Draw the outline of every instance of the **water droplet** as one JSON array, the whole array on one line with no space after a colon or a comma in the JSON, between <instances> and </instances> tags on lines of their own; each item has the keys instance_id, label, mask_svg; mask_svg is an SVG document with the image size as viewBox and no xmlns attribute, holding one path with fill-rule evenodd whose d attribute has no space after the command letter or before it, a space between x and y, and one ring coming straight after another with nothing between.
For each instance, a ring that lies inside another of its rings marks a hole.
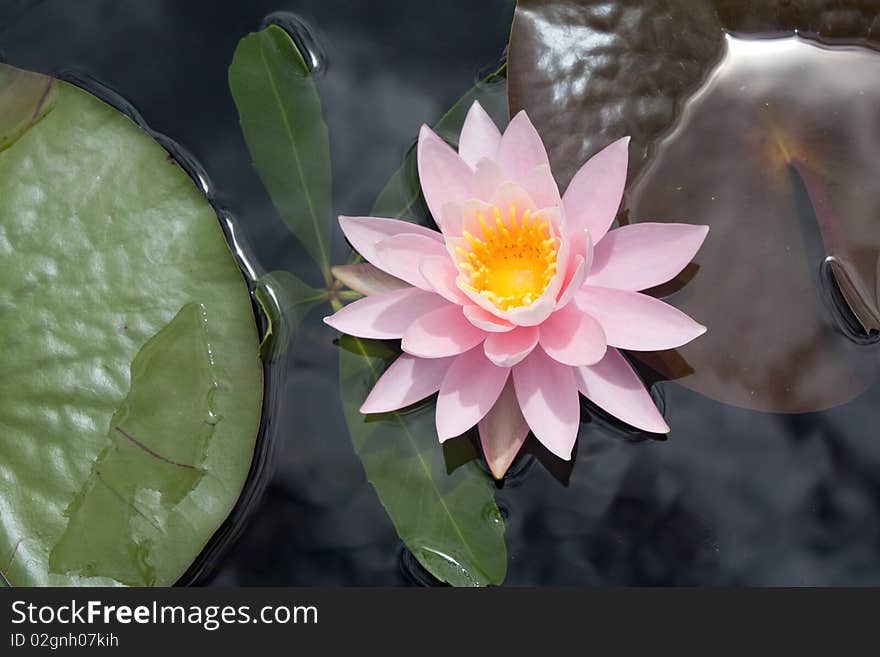
<instances>
[{"instance_id":1,"label":"water droplet","mask_svg":"<svg viewBox=\"0 0 880 657\"><path fill-rule=\"evenodd\" d=\"M508 516L508 512L506 508L499 504L488 503L484 508L482 512L483 518L493 525L502 525Z\"/></svg>"}]
</instances>

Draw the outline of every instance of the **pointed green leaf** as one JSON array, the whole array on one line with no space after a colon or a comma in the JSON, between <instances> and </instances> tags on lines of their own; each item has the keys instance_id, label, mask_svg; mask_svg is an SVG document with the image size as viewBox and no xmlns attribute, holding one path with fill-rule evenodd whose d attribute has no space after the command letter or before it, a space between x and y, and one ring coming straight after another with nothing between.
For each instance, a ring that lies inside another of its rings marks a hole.
<instances>
[{"instance_id":1,"label":"pointed green leaf","mask_svg":"<svg viewBox=\"0 0 880 657\"><path fill-rule=\"evenodd\" d=\"M333 223L331 204L331 181L329 143L318 94L306 63L290 36L281 27L270 25L262 31L250 34L240 41L229 69L229 84L238 111L242 129L255 167L279 214L321 269L325 282L329 282L329 252Z\"/></svg>"},{"instance_id":2,"label":"pointed green leaf","mask_svg":"<svg viewBox=\"0 0 880 657\"><path fill-rule=\"evenodd\" d=\"M262 375L255 320L247 288L213 209L189 177L152 138L122 114L78 88L56 80L54 108L0 153L0 330L4 347L0 352L0 557L4 578L13 585L171 585L187 569L238 500L252 459L262 406ZM19 103L18 95L0 88L0 116ZM22 79L2 65L0 80Z\"/></svg>"},{"instance_id":3,"label":"pointed green leaf","mask_svg":"<svg viewBox=\"0 0 880 657\"><path fill-rule=\"evenodd\" d=\"M354 447L364 466L367 475L402 540L422 565L437 578L454 586L482 586L502 583L506 573L507 558L504 537L504 524L494 499L494 488L487 474L472 459L448 473L442 448L437 439L434 423L434 405L430 404L401 412L364 416L358 409L390 359L398 355L385 343L343 336L340 341L340 386L346 420Z\"/></svg>"}]
</instances>

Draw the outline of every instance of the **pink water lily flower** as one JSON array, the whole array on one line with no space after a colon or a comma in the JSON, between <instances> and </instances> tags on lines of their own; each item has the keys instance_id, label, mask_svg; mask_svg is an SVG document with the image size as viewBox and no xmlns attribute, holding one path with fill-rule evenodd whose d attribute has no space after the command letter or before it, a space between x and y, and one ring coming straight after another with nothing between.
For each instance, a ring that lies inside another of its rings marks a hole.
<instances>
[{"instance_id":1,"label":"pink water lily flower","mask_svg":"<svg viewBox=\"0 0 880 657\"><path fill-rule=\"evenodd\" d=\"M554 180L543 142L524 111L513 118L503 135L478 103L473 104L463 126L458 154L425 125L418 140L418 168L423 194L440 233L405 221L371 217L340 217L341 228L355 250L389 277L370 277L369 294L324 320L339 331L363 338L402 339L402 355L383 373L361 408L362 413L388 412L413 404L438 391L436 426L440 442L459 435L476 425L491 472L501 478L530 432L557 457L570 460L580 424L579 392L610 414L644 431L664 433L670 430L641 381L618 349L655 351L678 347L705 333L705 328L668 304L639 292L670 280L688 264L707 236L708 226L645 222L609 231L621 202L628 164L628 138L617 140L580 168L562 197Z\"/></svg>"}]
</instances>

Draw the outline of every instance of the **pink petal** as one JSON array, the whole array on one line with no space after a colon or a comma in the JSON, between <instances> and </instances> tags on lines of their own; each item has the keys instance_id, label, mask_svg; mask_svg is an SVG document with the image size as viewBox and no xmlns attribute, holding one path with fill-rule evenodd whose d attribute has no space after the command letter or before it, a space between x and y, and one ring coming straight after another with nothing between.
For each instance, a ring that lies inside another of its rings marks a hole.
<instances>
[{"instance_id":1,"label":"pink petal","mask_svg":"<svg viewBox=\"0 0 880 657\"><path fill-rule=\"evenodd\" d=\"M495 366L487 360L479 346L455 358L442 382L436 408L436 425L439 438L441 442L460 435L478 423L486 415L496 402L509 376L509 369Z\"/></svg>"},{"instance_id":2,"label":"pink petal","mask_svg":"<svg viewBox=\"0 0 880 657\"><path fill-rule=\"evenodd\" d=\"M594 264L589 276L589 285L635 291L646 289L669 281L682 271L693 258L707 236L709 227L685 224L641 223L622 227L609 232L596 248Z\"/></svg>"},{"instance_id":3,"label":"pink petal","mask_svg":"<svg viewBox=\"0 0 880 657\"><path fill-rule=\"evenodd\" d=\"M553 313L540 327L540 342L543 349L551 358L565 365L578 366L591 365L598 362L604 357L607 347L604 331L597 321L577 308L576 304L571 304Z\"/></svg>"},{"instance_id":4,"label":"pink petal","mask_svg":"<svg viewBox=\"0 0 880 657\"><path fill-rule=\"evenodd\" d=\"M453 362L454 358L432 359L421 359L403 353L388 368L376 383L360 409L360 413L381 413L396 410L420 401L440 389L442 381Z\"/></svg>"},{"instance_id":5,"label":"pink petal","mask_svg":"<svg viewBox=\"0 0 880 657\"><path fill-rule=\"evenodd\" d=\"M587 268L583 256L577 255L574 260L567 275L567 279L563 285L561 294L556 305L557 310L564 308L573 299L574 295L580 288L583 284L586 277Z\"/></svg>"},{"instance_id":6,"label":"pink petal","mask_svg":"<svg viewBox=\"0 0 880 657\"><path fill-rule=\"evenodd\" d=\"M331 269L333 276L347 287L366 296L374 295L410 287L407 283L381 270L368 262L354 264L335 266Z\"/></svg>"},{"instance_id":7,"label":"pink petal","mask_svg":"<svg viewBox=\"0 0 880 657\"><path fill-rule=\"evenodd\" d=\"M475 168L481 158L495 158L501 139L501 134L494 122L478 101L474 101L466 117L460 134L459 145L459 155L471 168Z\"/></svg>"},{"instance_id":8,"label":"pink petal","mask_svg":"<svg viewBox=\"0 0 880 657\"><path fill-rule=\"evenodd\" d=\"M572 179L563 197L568 230L572 233L579 233L585 229L590 230L594 243L599 244L614 220L621 202L627 176L629 137L625 137L608 146L585 163Z\"/></svg>"},{"instance_id":9,"label":"pink petal","mask_svg":"<svg viewBox=\"0 0 880 657\"><path fill-rule=\"evenodd\" d=\"M539 325L548 318L555 308L556 304L555 300L560 287L562 277L561 273L557 273L556 277L552 280L550 285L543 295L533 302L528 306L515 308L505 312L503 316L510 322L522 327L531 327Z\"/></svg>"},{"instance_id":10,"label":"pink petal","mask_svg":"<svg viewBox=\"0 0 880 657\"><path fill-rule=\"evenodd\" d=\"M509 220L507 213L510 207L515 207L517 212L517 220L520 219L523 211L528 209L534 212L538 207L530 195L521 186L516 183L507 181L495 190L490 200L490 204L500 209L505 223ZM559 217L558 213L547 216Z\"/></svg>"},{"instance_id":11,"label":"pink petal","mask_svg":"<svg viewBox=\"0 0 880 657\"><path fill-rule=\"evenodd\" d=\"M656 433L668 433L670 429L654 403L639 377L620 352L610 347L601 362L591 366L578 368L575 373L575 379L581 393L602 409L630 425L643 430Z\"/></svg>"},{"instance_id":12,"label":"pink petal","mask_svg":"<svg viewBox=\"0 0 880 657\"><path fill-rule=\"evenodd\" d=\"M529 432L529 428L522 414L517 401L512 378L508 378L507 382L494 406L478 424L479 433L484 455L490 470L495 478L500 480L507 471L523 444Z\"/></svg>"},{"instance_id":13,"label":"pink petal","mask_svg":"<svg viewBox=\"0 0 880 657\"><path fill-rule=\"evenodd\" d=\"M442 242L443 236L438 232L410 222L392 219L373 217L355 217L339 216L340 227L353 248L368 261L375 264L378 259L374 246L380 241L388 237L403 233L414 233Z\"/></svg>"},{"instance_id":14,"label":"pink petal","mask_svg":"<svg viewBox=\"0 0 880 657\"><path fill-rule=\"evenodd\" d=\"M681 346L704 334L707 329L677 309L657 299L640 293L585 285L575 296L575 305L597 320L605 331L608 344L615 347L640 351L665 350Z\"/></svg>"},{"instance_id":15,"label":"pink petal","mask_svg":"<svg viewBox=\"0 0 880 657\"><path fill-rule=\"evenodd\" d=\"M584 260L585 266L585 273L589 274L593 266L594 256L594 243L590 231L585 228L581 234L575 233L570 234L569 267L573 267L575 259L579 256Z\"/></svg>"},{"instance_id":16,"label":"pink petal","mask_svg":"<svg viewBox=\"0 0 880 657\"><path fill-rule=\"evenodd\" d=\"M473 305L464 305L463 310L465 316L471 323L485 331L493 333L503 333L513 330L516 326L502 319L501 319L479 306Z\"/></svg>"},{"instance_id":17,"label":"pink petal","mask_svg":"<svg viewBox=\"0 0 880 657\"><path fill-rule=\"evenodd\" d=\"M562 459L569 460L579 430L580 406L573 368L560 364L545 354L539 347L531 355L512 369L517 399L527 423L538 440L554 454Z\"/></svg>"},{"instance_id":18,"label":"pink petal","mask_svg":"<svg viewBox=\"0 0 880 657\"><path fill-rule=\"evenodd\" d=\"M449 255L445 252L444 255L436 257L428 257L421 261L420 270L423 277L434 291L448 300L460 306L471 302L458 287L456 281L458 272Z\"/></svg>"},{"instance_id":19,"label":"pink petal","mask_svg":"<svg viewBox=\"0 0 880 657\"><path fill-rule=\"evenodd\" d=\"M494 193L500 186L506 182L512 182L500 166L493 160L484 158L477 162L474 178L474 186L476 197L485 201L490 201Z\"/></svg>"},{"instance_id":20,"label":"pink petal","mask_svg":"<svg viewBox=\"0 0 880 657\"><path fill-rule=\"evenodd\" d=\"M543 164L530 171L522 181L523 187L533 199L538 208L553 207L561 207L562 204L558 186L552 174L549 164Z\"/></svg>"},{"instance_id":21,"label":"pink petal","mask_svg":"<svg viewBox=\"0 0 880 657\"><path fill-rule=\"evenodd\" d=\"M421 316L409 326L403 335L402 348L407 353L424 358L437 358L457 355L469 350L482 342L486 334L468 321L464 316L461 307L456 305L448 305L437 310Z\"/></svg>"},{"instance_id":22,"label":"pink petal","mask_svg":"<svg viewBox=\"0 0 880 657\"><path fill-rule=\"evenodd\" d=\"M425 258L438 257L449 259L445 244L436 240L428 238L422 235L408 233L395 235L384 239L375 245L375 249L378 259L374 264L385 271L420 289L432 291L432 286L425 279L420 270L420 265Z\"/></svg>"},{"instance_id":23,"label":"pink petal","mask_svg":"<svg viewBox=\"0 0 880 657\"><path fill-rule=\"evenodd\" d=\"M463 201L474 196L473 179L473 171L456 152L429 128L423 125L420 133L418 147L418 167L421 186L428 207L435 220L440 223L444 204Z\"/></svg>"},{"instance_id":24,"label":"pink petal","mask_svg":"<svg viewBox=\"0 0 880 657\"><path fill-rule=\"evenodd\" d=\"M539 341L539 331L537 327L518 327L508 333L493 333L487 336L484 346L485 355L490 361L499 366L510 367L520 362L530 354Z\"/></svg>"},{"instance_id":25,"label":"pink petal","mask_svg":"<svg viewBox=\"0 0 880 657\"><path fill-rule=\"evenodd\" d=\"M325 323L341 332L359 337L377 339L400 339L410 325L422 316L450 305L448 301L436 294L409 287L404 289L365 297L346 306L333 315L324 319Z\"/></svg>"},{"instance_id":26,"label":"pink petal","mask_svg":"<svg viewBox=\"0 0 880 657\"><path fill-rule=\"evenodd\" d=\"M501 139L496 160L514 180L521 183L526 180L531 170L540 165L549 165L549 161L545 147L537 131L524 111L520 111L510 122Z\"/></svg>"},{"instance_id":27,"label":"pink petal","mask_svg":"<svg viewBox=\"0 0 880 657\"><path fill-rule=\"evenodd\" d=\"M588 274L592 269L594 265L595 255L595 246L589 229L584 229L584 250L583 254L585 263L585 270Z\"/></svg>"}]
</instances>

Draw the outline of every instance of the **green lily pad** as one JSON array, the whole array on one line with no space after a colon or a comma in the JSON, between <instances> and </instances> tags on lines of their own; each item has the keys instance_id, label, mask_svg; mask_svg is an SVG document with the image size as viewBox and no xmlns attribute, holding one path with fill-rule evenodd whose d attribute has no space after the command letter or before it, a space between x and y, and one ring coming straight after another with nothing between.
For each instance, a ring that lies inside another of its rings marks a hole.
<instances>
[{"instance_id":1,"label":"green lily pad","mask_svg":"<svg viewBox=\"0 0 880 657\"><path fill-rule=\"evenodd\" d=\"M318 94L306 62L288 33L277 25L270 25L262 31L249 34L239 42L229 69L229 85L238 110L242 129L255 167L275 206L284 221L321 269L325 282L330 283L329 251L333 227L329 141Z\"/></svg>"},{"instance_id":2,"label":"green lily pad","mask_svg":"<svg viewBox=\"0 0 880 657\"><path fill-rule=\"evenodd\" d=\"M423 404L413 409L364 417L358 409L389 361L399 354L386 343L343 336L340 341L340 387L345 416L354 447L363 464L368 477L402 540L420 563L437 578L454 586L480 586L503 583L507 562L503 520L494 499L494 488L487 475L475 462L476 455L449 473L443 451L437 439L434 423L434 404Z\"/></svg>"},{"instance_id":3,"label":"green lily pad","mask_svg":"<svg viewBox=\"0 0 880 657\"><path fill-rule=\"evenodd\" d=\"M0 365L0 564L6 560L5 577L11 585L171 585L187 569L237 502L251 462L261 414L262 373L255 320L247 288L212 207L166 151L124 115L77 87L54 81L52 104L38 108L39 96L29 92L32 113L45 114L38 122L31 120L0 156L0 332L4 340ZM16 80L17 87L0 89L0 117L23 103L15 88L34 89L46 79L0 65L0 81Z\"/></svg>"}]
</instances>

